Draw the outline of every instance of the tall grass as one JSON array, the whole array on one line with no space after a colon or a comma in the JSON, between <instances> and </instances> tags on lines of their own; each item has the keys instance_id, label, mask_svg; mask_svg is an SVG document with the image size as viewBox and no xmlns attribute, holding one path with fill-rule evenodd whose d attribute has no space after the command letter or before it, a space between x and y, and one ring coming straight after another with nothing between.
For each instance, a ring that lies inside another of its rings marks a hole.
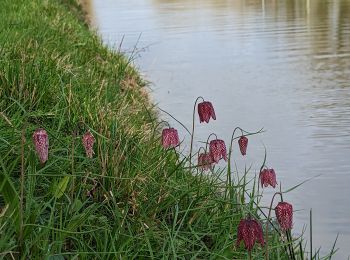
<instances>
[{"instance_id":1,"label":"tall grass","mask_svg":"<svg viewBox=\"0 0 350 260\"><path fill-rule=\"evenodd\" d=\"M35 0L31 1L13 0L2 0L0 11L0 150L0 257L8 259L86 259L179 258L183 259L202 258L244 259L248 255L243 249L235 246L237 226L241 218L248 212L257 218L264 218L256 202L258 194L247 178L247 171L242 173L236 181L229 183L222 178L220 170L204 176L201 171L189 172L185 167L185 160L179 159L173 150L166 151L160 146L157 114L149 101L145 90L146 84L125 57L104 47L98 38L90 32L81 18L81 13L75 1ZM272 229L269 233L269 253L271 259L289 259L289 251L285 248L291 246L300 252L298 243L281 241L279 232ZM36 155L32 141L32 134L39 126L48 132L50 144L49 159L45 165L41 165ZM80 138L88 129L96 137L95 156L92 160L86 157ZM256 246L252 256L258 260L264 257L264 250ZM231 197L223 197L223 191L230 189ZM246 202L247 193L251 200Z\"/></svg>"}]
</instances>

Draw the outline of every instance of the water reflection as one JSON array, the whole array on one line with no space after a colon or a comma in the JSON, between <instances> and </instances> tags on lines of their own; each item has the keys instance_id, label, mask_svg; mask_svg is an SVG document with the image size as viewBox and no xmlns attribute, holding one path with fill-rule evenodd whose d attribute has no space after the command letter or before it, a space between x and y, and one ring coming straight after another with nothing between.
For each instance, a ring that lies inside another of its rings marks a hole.
<instances>
[{"instance_id":1,"label":"water reflection","mask_svg":"<svg viewBox=\"0 0 350 260\"><path fill-rule=\"evenodd\" d=\"M346 206L350 204L350 160L350 0L292 0L288 1L268 0L117 0L92 0L91 5L96 26L107 44L117 47L123 38L124 51L133 50L136 43L144 51L136 61L141 69L152 82L153 97L160 107L170 112L190 127L192 103L199 94L211 100L216 108L218 120L207 126L198 125L197 140L205 140L207 135L214 131L227 142L233 128L238 125L249 130L259 129L263 126L268 132L249 141L248 155L243 160L236 150L234 156L239 169L243 169L245 164L253 164L254 169L258 170L264 154L263 143L267 148L269 165L274 167L285 188L293 186L310 177L318 176L288 195L288 200L294 202L296 211L295 230L299 232L308 220L308 209L312 207L314 214L315 245L323 245L325 251L330 247L336 234L340 233L339 245L342 249L336 259L343 259L350 254L348 247L350 243L350 211Z\"/></svg>"}]
</instances>

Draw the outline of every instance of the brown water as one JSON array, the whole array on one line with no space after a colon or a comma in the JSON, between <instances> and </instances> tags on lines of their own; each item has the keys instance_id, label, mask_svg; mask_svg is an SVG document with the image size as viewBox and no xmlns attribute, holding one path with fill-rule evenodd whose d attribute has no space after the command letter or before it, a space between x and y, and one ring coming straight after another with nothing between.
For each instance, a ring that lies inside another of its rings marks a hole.
<instances>
[{"instance_id":1,"label":"brown water","mask_svg":"<svg viewBox=\"0 0 350 260\"><path fill-rule=\"evenodd\" d=\"M203 140L213 131L228 142L233 128L238 126L251 131L264 127L268 132L249 139L248 155L242 160L235 146L234 157L240 170L251 163L256 173L263 159L265 145L267 149L267 164L274 167L284 190L312 177L316 177L285 196L285 200L291 202L296 210L294 231L297 235L308 222L309 209L313 208L314 247L320 247L324 253L331 247L335 237L339 233L338 245L341 249L334 259L346 259L350 252L350 63L350 0L291 0L286 1L266 0L92 0L90 8L91 19L106 43L113 47L118 47L123 39L122 50L136 58L135 62L152 83L152 96L159 106L172 114L190 128L193 102L199 95L213 102L218 119L208 125L197 125L197 140ZM264 202L266 206L271 196L271 189L267 189ZM181 127L172 121L175 127ZM181 130L183 136L187 133Z\"/></svg>"}]
</instances>

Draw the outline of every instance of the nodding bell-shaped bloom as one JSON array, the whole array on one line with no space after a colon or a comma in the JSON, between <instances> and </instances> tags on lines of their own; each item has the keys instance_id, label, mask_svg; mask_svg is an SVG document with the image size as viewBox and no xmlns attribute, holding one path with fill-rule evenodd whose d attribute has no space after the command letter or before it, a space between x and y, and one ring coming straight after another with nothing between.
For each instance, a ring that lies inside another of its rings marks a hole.
<instances>
[{"instance_id":1,"label":"nodding bell-shaped bloom","mask_svg":"<svg viewBox=\"0 0 350 260\"><path fill-rule=\"evenodd\" d=\"M279 223L282 230L284 231L292 229L293 219L293 209L292 205L286 202L279 202L277 206L275 207L275 211L276 217Z\"/></svg>"},{"instance_id":2,"label":"nodding bell-shaped bloom","mask_svg":"<svg viewBox=\"0 0 350 260\"><path fill-rule=\"evenodd\" d=\"M172 148L178 146L180 142L179 143L179 138L177 130L173 128L164 128L162 132L162 143L163 147L167 149L168 148Z\"/></svg>"},{"instance_id":3,"label":"nodding bell-shaped bloom","mask_svg":"<svg viewBox=\"0 0 350 260\"><path fill-rule=\"evenodd\" d=\"M86 155L88 158L92 158L94 153L93 148L94 142L95 144L95 139L91 132L89 131L85 133L82 138L82 142L85 149Z\"/></svg>"},{"instance_id":4,"label":"nodding bell-shaped bloom","mask_svg":"<svg viewBox=\"0 0 350 260\"><path fill-rule=\"evenodd\" d=\"M239 246L242 240L243 240L246 250L250 251L252 250L254 246L256 241L262 246L265 244L262 227L260 223L257 221L248 217L248 219L242 219L239 224L238 226L237 235L237 246Z\"/></svg>"},{"instance_id":5,"label":"nodding bell-shaped bloom","mask_svg":"<svg viewBox=\"0 0 350 260\"><path fill-rule=\"evenodd\" d=\"M35 147L35 149L39 157L41 164L44 164L48 159L48 153L49 143L48 136L47 132L43 129L39 128L33 134L33 136L32 136Z\"/></svg>"},{"instance_id":6,"label":"nodding bell-shaped bloom","mask_svg":"<svg viewBox=\"0 0 350 260\"><path fill-rule=\"evenodd\" d=\"M201 153L198 157L198 165L201 169L205 170L209 170L211 168L213 161L213 160L210 154L208 153Z\"/></svg>"},{"instance_id":7,"label":"nodding bell-shaped bloom","mask_svg":"<svg viewBox=\"0 0 350 260\"><path fill-rule=\"evenodd\" d=\"M274 188L276 187L277 183L276 179L276 175L274 169L265 169L261 171L259 175L259 178L261 182L262 188L263 186L267 187L269 185L273 187Z\"/></svg>"},{"instance_id":8,"label":"nodding bell-shaped bloom","mask_svg":"<svg viewBox=\"0 0 350 260\"><path fill-rule=\"evenodd\" d=\"M226 146L223 140L217 139L210 141L209 146L209 153L212 158L213 161L217 163L219 162L219 160L223 158L226 162L227 161L227 157Z\"/></svg>"},{"instance_id":9,"label":"nodding bell-shaped bloom","mask_svg":"<svg viewBox=\"0 0 350 260\"><path fill-rule=\"evenodd\" d=\"M239 146L241 153L243 156L247 154L246 153L248 142L248 138L244 136L243 137L242 135L238 141Z\"/></svg>"},{"instance_id":10,"label":"nodding bell-shaped bloom","mask_svg":"<svg viewBox=\"0 0 350 260\"><path fill-rule=\"evenodd\" d=\"M216 117L214 109L212 103L208 101L204 101L198 104L198 112L200 120L200 123L204 122L208 123L211 117L214 120L216 120Z\"/></svg>"}]
</instances>

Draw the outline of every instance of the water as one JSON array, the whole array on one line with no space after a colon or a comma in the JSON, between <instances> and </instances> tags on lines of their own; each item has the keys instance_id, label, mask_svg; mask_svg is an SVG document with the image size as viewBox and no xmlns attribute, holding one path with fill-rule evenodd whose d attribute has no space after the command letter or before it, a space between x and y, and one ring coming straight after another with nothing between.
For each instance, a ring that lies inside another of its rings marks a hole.
<instances>
[{"instance_id":1,"label":"water","mask_svg":"<svg viewBox=\"0 0 350 260\"><path fill-rule=\"evenodd\" d=\"M263 159L265 144L267 151L267 164L275 169L284 190L310 178L315 177L284 197L296 208L294 231L297 235L308 222L309 209L313 208L314 247L322 246L322 252L329 250L337 234L340 233L338 245L341 249L334 259L346 259L350 252L350 188L350 66L350 0L291 0L287 1L261 0L91 0L89 7L92 24L96 26L105 43L116 48L122 43L122 50L136 58L135 62L148 79L153 83L151 96L159 106L172 114L190 128L193 102L198 95L202 96L214 104L218 120L205 125L196 124L196 141L205 139L212 131L228 142L233 128L237 126L252 131L265 127L267 133L249 138L248 155L242 159L236 144L233 155L240 170L246 165L253 164L253 172L257 171ZM265 194L264 204L268 205L272 190L268 188ZM182 136L186 134L175 121L170 122L179 129Z\"/></svg>"}]
</instances>

